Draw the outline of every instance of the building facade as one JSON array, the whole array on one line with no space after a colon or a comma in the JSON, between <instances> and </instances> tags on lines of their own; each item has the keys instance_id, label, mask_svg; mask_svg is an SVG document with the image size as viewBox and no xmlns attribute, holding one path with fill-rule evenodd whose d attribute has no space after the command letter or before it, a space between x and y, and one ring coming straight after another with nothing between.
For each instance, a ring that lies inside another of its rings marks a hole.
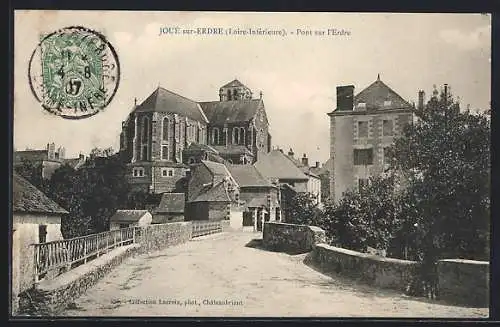
<instances>
[{"instance_id":1,"label":"building facade","mask_svg":"<svg viewBox=\"0 0 500 327\"><path fill-rule=\"evenodd\" d=\"M380 75L376 81L355 96L354 95L354 86L337 86L337 108L328 114L330 118L330 157L332 161L330 176L330 198L337 202L345 191L358 189L368 182L369 177L380 174L388 167L387 149L393 145L394 139L400 135L405 125L412 122L413 106L380 80Z\"/></svg>"},{"instance_id":2,"label":"building facade","mask_svg":"<svg viewBox=\"0 0 500 327\"><path fill-rule=\"evenodd\" d=\"M128 163L128 179L135 189L157 193L172 192L181 192L190 165L199 163L203 160L209 160L239 164L252 164L260 153L267 153L271 145L271 138L269 134L269 124L262 98L253 100L251 90L238 81L234 80L220 88L219 101L205 102L197 102L159 87L139 105L135 104L133 110L122 124L122 131L120 135L120 149Z\"/></svg>"}]
</instances>

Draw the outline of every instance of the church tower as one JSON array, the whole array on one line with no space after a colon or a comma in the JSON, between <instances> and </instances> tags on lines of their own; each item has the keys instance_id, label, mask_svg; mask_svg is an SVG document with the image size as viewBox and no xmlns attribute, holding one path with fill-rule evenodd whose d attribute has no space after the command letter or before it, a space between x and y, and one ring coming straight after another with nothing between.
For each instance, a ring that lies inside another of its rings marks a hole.
<instances>
[{"instance_id":1,"label":"church tower","mask_svg":"<svg viewBox=\"0 0 500 327\"><path fill-rule=\"evenodd\" d=\"M248 100L252 99L253 95L251 90L239 81L236 79L231 82L225 85L220 88L219 93L220 101L231 101L244 100Z\"/></svg>"}]
</instances>

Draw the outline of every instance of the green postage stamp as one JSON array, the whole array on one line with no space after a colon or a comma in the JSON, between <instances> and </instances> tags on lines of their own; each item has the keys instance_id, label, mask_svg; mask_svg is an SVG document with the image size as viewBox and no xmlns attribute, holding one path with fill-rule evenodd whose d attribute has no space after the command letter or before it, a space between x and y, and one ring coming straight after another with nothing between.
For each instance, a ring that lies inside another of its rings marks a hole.
<instances>
[{"instance_id":1,"label":"green postage stamp","mask_svg":"<svg viewBox=\"0 0 500 327\"><path fill-rule=\"evenodd\" d=\"M41 41L32 54L29 65L29 78L31 88L35 96L45 110L65 118L74 119L89 117L104 109L111 101L118 89L120 78L120 70L119 61L115 50L102 34L83 27L76 26L64 28L42 37Z\"/></svg>"}]
</instances>

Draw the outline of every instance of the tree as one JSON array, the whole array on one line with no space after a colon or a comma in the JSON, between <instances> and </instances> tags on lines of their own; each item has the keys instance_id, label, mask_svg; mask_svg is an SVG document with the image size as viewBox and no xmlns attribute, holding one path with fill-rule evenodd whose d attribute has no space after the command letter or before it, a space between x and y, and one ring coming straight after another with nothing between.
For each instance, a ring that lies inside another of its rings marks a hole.
<instances>
[{"instance_id":1,"label":"tree","mask_svg":"<svg viewBox=\"0 0 500 327\"><path fill-rule=\"evenodd\" d=\"M402 137L397 140L391 154L395 168L403 173L407 181L406 206L405 213L407 221L416 221L413 225L409 223L404 224L409 237L422 242L420 246L422 259L431 262L444 257L478 259L488 260L489 256L490 182L490 122L487 114L473 113L467 111L461 112L459 105L449 93L435 91L432 97L422 110L416 110L417 121L404 129ZM411 228L416 223L419 228Z\"/></svg>"},{"instance_id":2,"label":"tree","mask_svg":"<svg viewBox=\"0 0 500 327\"><path fill-rule=\"evenodd\" d=\"M20 165L19 165L14 168L16 172L27 180L33 185L39 189L43 191L45 187L47 181L43 178L42 173L42 165L39 163L34 163L30 161L23 158Z\"/></svg>"},{"instance_id":3,"label":"tree","mask_svg":"<svg viewBox=\"0 0 500 327\"><path fill-rule=\"evenodd\" d=\"M54 172L48 186L48 195L69 211L69 215L63 220L61 228L65 238L75 237L108 230L109 224L109 219L117 209L127 207L129 187L125 177L126 167L119 154L115 154L111 148L105 150L93 149L84 166L76 171L67 165L62 166Z\"/></svg>"},{"instance_id":4,"label":"tree","mask_svg":"<svg viewBox=\"0 0 500 327\"><path fill-rule=\"evenodd\" d=\"M397 206L394 200L395 181L392 175L387 175L371 177L367 185L360 190L354 190L346 192L338 204L329 201L325 203L321 225L325 230L330 241L333 245L359 251L366 251L368 246L380 249L387 249L391 240L400 226L399 215L397 212Z\"/></svg>"},{"instance_id":5,"label":"tree","mask_svg":"<svg viewBox=\"0 0 500 327\"><path fill-rule=\"evenodd\" d=\"M318 218L320 215L320 210L318 207L316 198L312 194L304 192L297 192L287 201L286 212L285 218L287 223L297 224L312 225L318 225Z\"/></svg>"}]
</instances>

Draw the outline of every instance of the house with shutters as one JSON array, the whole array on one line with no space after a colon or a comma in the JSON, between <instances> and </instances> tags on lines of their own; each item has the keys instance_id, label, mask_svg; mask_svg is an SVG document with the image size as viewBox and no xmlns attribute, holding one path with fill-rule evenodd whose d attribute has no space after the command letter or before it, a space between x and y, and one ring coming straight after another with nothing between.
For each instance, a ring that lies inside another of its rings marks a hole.
<instances>
[{"instance_id":1,"label":"house with shutters","mask_svg":"<svg viewBox=\"0 0 500 327\"><path fill-rule=\"evenodd\" d=\"M330 182L330 198L335 201L339 200L345 191L358 189L366 184L370 177L382 173L388 166L387 150L393 144L394 138L400 135L405 125L412 122L413 105L404 99L380 79L380 74L375 81L356 95L354 95L354 85L337 86L337 106L333 111L328 113L330 120L330 157L331 161Z\"/></svg>"},{"instance_id":2,"label":"house with shutters","mask_svg":"<svg viewBox=\"0 0 500 327\"><path fill-rule=\"evenodd\" d=\"M262 96L254 100L252 91L237 79L219 88L219 101L197 102L161 87L159 87L140 104L135 103L130 114L122 124L122 131L120 135L120 150L128 163L127 177L131 185L136 189L155 193L176 192L185 192L185 182L190 165L198 164L204 161L239 164L252 164L260 155L268 152L271 145L271 137L269 133L269 125Z\"/></svg>"}]
</instances>

